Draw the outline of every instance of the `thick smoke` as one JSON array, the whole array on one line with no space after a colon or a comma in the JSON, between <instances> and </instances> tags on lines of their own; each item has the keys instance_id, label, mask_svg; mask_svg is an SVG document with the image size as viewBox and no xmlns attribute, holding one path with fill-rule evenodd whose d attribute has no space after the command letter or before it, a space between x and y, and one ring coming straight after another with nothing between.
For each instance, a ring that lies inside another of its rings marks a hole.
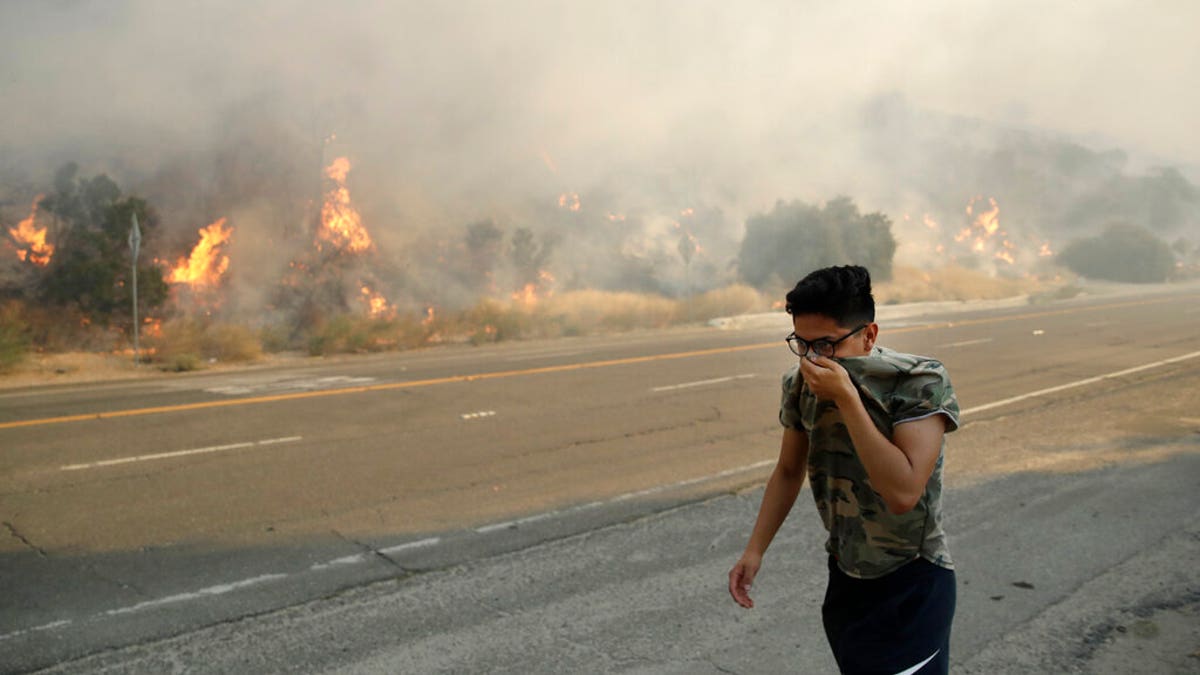
<instances>
[{"instance_id":1,"label":"thick smoke","mask_svg":"<svg viewBox=\"0 0 1200 675\"><path fill-rule=\"evenodd\" d=\"M512 247L519 229L562 287L628 288L672 293L730 282L745 219L784 198L822 202L842 193L894 219L901 256L927 260L937 242L922 223L926 215L950 232L965 225L962 210L973 199L999 198L1002 222L1026 245L1060 243L1101 186L1170 163L1196 181L1200 140L1189 127L1200 112L1200 94L1179 84L1200 68L1190 31L1200 20L1195 4L1087 3L1046 7L1039 3L935 2L922 4L797 2L581 3L534 2L390 3L205 2L184 4L140 1L7 3L0 10L0 36L7 55L0 68L6 122L0 126L0 223L14 222L60 164L75 160L88 175L103 172L156 206L176 255L195 242L196 229L224 216L234 229L230 278L241 310L279 305L278 282L293 264L333 265L311 258L312 228L327 185L320 171L337 155L352 159L347 185L377 248L368 260L334 265L351 281L327 292L353 298L360 282L381 286L400 305L464 304L480 294L505 294L525 280ZM1061 167L1063 147L1080 147L1093 178ZM680 246L685 237L700 247L685 265ZM1164 232L1196 224L1187 209ZM502 238L490 239L471 227L493 226Z\"/></svg>"}]
</instances>

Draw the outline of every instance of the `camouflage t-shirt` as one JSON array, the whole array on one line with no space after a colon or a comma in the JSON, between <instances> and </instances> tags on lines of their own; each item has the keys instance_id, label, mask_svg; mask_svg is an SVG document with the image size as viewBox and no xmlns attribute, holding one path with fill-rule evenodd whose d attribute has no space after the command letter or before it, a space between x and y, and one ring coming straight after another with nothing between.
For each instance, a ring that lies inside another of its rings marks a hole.
<instances>
[{"instance_id":1,"label":"camouflage t-shirt","mask_svg":"<svg viewBox=\"0 0 1200 675\"><path fill-rule=\"evenodd\" d=\"M783 376L780 421L784 426L807 432L809 442L808 475L818 511L829 534L827 548L846 574L860 578L879 578L919 556L942 567L953 569L942 523L941 498L945 440L934 469L919 503L906 514L892 514L872 487L866 471L858 457L840 412L832 401L817 399L802 381L798 363ZM940 414L945 417L946 433L958 429L958 404L945 367L935 359L907 354L876 346L868 356L837 359L850 375L872 420L881 433L891 440L894 425Z\"/></svg>"}]
</instances>

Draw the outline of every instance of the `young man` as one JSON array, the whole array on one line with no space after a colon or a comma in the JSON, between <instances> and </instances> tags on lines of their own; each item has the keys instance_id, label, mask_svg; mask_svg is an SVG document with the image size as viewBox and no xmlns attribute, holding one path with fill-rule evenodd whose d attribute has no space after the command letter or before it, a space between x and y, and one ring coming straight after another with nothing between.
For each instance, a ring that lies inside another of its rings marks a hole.
<instances>
[{"instance_id":1,"label":"young man","mask_svg":"<svg viewBox=\"0 0 1200 675\"><path fill-rule=\"evenodd\" d=\"M807 473L817 509L828 533L829 577L822 613L826 636L843 673L947 673L950 630L955 605L955 576L942 525L941 501L944 434L958 428L958 405L946 371L939 361L893 351L876 345L878 333L868 271L858 265L820 269L804 277L787 296L787 312L792 315L794 331L786 342L801 359L784 376L780 420L784 428L780 458L767 484L756 523L744 553L729 573L729 591L739 606L753 607L749 591L767 548L790 511Z\"/></svg>"}]
</instances>

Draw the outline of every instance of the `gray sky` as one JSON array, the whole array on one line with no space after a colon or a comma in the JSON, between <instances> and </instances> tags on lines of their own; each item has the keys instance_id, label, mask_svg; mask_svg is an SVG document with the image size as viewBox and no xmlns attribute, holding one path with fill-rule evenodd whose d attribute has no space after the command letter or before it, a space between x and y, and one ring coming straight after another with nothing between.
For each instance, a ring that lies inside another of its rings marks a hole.
<instances>
[{"instance_id":1,"label":"gray sky","mask_svg":"<svg viewBox=\"0 0 1200 675\"><path fill-rule=\"evenodd\" d=\"M80 158L114 174L156 171L165 158L197 152L218 142L249 101L269 101L291 125L316 137L335 130L348 151L375 167L394 167L393 187L423 185L451 196L486 185L511 193L580 189L615 171L707 171L714 185L735 185L748 208L760 208L778 198L848 190L860 176L849 156L855 130L845 120L862 101L885 92L899 92L914 107L1070 134L1099 147L1118 146L1161 162L1199 165L1200 51L1194 44L1200 4L1186 0L1149 2L1027 2L1021 1L835 2L805 0L633 2L265 2L136 0L125 2L11 2L0 5L0 95L6 112L0 130L1 171Z\"/></svg>"}]
</instances>

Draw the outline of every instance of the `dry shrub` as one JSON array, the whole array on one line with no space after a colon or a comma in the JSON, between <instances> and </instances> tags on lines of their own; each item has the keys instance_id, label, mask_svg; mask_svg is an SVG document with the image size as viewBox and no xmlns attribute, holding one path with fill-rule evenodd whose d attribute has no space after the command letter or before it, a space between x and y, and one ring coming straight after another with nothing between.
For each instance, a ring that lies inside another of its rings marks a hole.
<instances>
[{"instance_id":1,"label":"dry shrub","mask_svg":"<svg viewBox=\"0 0 1200 675\"><path fill-rule=\"evenodd\" d=\"M722 288L711 290L691 300L689 309L685 312L693 320L705 320L714 318L769 311L771 303L757 290L747 285L736 284Z\"/></svg>"},{"instance_id":2,"label":"dry shrub","mask_svg":"<svg viewBox=\"0 0 1200 675\"><path fill-rule=\"evenodd\" d=\"M237 362L254 361L262 357L262 348L258 337L251 329L237 324L215 323L205 319L181 318L164 322L160 334L148 338L146 342L153 356L153 360L166 370L184 371L198 369L205 361Z\"/></svg>"},{"instance_id":3,"label":"dry shrub","mask_svg":"<svg viewBox=\"0 0 1200 675\"><path fill-rule=\"evenodd\" d=\"M516 339L527 336L534 323L532 309L512 304L505 304L495 300L484 299L461 315L461 330L473 345Z\"/></svg>"},{"instance_id":4,"label":"dry shrub","mask_svg":"<svg viewBox=\"0 0 1200 675\"><path fill-rule=\"evenodd\" d=\"M437 339L446 329L446 321L424 321L408 315L384 318L375 318L349 314L340 314L322 323L308 338L307 347L309 354L314 356L341 353L368 353L422 347Z\"/></svg>"},{"instance_id":5,"label":"dry shrub","mask_svg":"<svg viewBox=\"0 0 1200 675\"><path fill-rule=\"evenodd\" d=\"M873 291L878 304L894 304L933 301L956 301L980 299L999 299L1029 294L1041 288L1041 282L1030 278L1014 278L992 277L982 272L954 266L928 271L910 267L897 266L890 281L874 284Z\"/></svg>"},{"instance_id":6,"label":"dry shrub","mask_svg":"<svg viewBox=\"0 0 1200 675\"><path fill-rule=\"evenodd\" d=\"M581 334L600 331L622 331L640 328L658 328L667 326L675 322L680 314L679 302L657 295L591 290L578 290L560 294L546 300L544 309L546 317L552 317L562 326L564 334Z\"/></svg>"},{"instance_id":7,"label":"dry shrub","mask_svg":"<svg viewBox=\"0 0 1200 675\"><path fill-rule=\"evenodd\" d=\"M22 315L22 307L17 302L13 301L0 306L0 373L8 372L24 361L30 347L29 328Z\"/></svg>"}]
</instances>

